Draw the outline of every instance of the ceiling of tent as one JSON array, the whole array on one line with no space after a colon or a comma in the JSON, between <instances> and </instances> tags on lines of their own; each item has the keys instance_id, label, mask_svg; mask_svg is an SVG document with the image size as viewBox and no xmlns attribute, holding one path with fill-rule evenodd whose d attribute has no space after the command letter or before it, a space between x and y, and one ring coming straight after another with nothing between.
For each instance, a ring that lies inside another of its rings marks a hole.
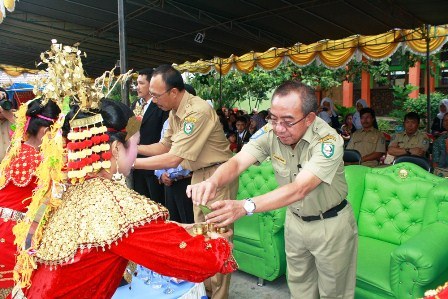
<instances>
[{"instance_id":1,"label":"ceiling of tent","mask_svg":"<svg viewBox=\"0 0 448 299\"><path fill-rule=\"evenodd\" d=\"M448 23L448 0L310 0L306 1L280 0L228 0L224 1L196 0L125 0L129 68L138 69L168 63L182 64L186 61L208 60L214 57L228 57L232 54L241 55L250 51L263 52L272 47L288 47L298 43L308 44L325 39L339 39L356 34L371 35L383 33L395 28L415 29L423 24L439 25ZM88 76L97 76L112 68L119 58L117 0L21 0L16 3L15 11L7 15L0 27L0 63L34 69L41 53L49 48L51 38L68 45L78 44L80 49L88 53L83 65Z\"/></svg>"}]
</instances>

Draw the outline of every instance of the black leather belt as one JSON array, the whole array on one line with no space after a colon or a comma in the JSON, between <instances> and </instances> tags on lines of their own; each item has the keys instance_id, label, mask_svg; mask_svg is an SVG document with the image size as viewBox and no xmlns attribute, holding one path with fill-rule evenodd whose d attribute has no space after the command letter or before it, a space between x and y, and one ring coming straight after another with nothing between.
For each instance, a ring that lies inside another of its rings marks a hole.
<instances>
[{"instance_id":1,"label":"black leather belt","mask_svg":"<svg viewBox=\"0 0 448 299\"><path fill-rule=\"evenodd\" d=\"M347 204L347 200L345 198L341 203L334 207L319 215L315 216L301 216L293 212L293 214L300 218L304 221L308 222L325 219L334 217L338 215L338 212L342 210Z\"/></svg>"}]
</instances>

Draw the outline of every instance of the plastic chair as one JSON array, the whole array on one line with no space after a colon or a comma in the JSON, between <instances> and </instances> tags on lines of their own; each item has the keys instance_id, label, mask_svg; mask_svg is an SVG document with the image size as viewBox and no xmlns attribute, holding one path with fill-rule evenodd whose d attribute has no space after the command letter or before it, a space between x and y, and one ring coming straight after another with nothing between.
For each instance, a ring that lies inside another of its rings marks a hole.
<instances>
[{"instance_id":1,"label":"plastic chair","mask_svg":"<svg viewBox=\"0 0 448 299\"><path fill-rule=\"evenodd\" d=\"M359 151L352 149L345 149L344 152L343 159L344 163L353 164L360 164L361 162L362 157Z\"/></svg>"},{"instance_id":2,"label":"plastic chair","mask_svg":"<svg viewBox=\"0 0 448 299\"><path fill-rule=\"evenodd\" d=\"M433 169L428 159L423 157L412 155L405 155L397 157L396 157L393 163L394 165L398 163L405 162L409 162L415 164L432 173L433 171Z\"/></svg>"}]
</instances>

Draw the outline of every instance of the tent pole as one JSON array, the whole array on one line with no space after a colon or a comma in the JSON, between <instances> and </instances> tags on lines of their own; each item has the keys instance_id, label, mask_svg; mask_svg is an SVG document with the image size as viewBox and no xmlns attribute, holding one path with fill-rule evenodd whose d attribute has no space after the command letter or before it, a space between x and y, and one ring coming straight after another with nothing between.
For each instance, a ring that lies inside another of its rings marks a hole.
<instances>
[{"instance_id":1,"label":"tent pole","mask_svg":"<svg viewBox=\"0 0 448 299\"><path fill-rule=\"evenodd\" d=\"M127 49L126 36L125 11L124 0L118 0L118 14L119 36L119 43L120 65L120 73L124 75L127 71ZM122 82L121 91L121 100L124 104L129 105L129 82Z\"/></svg>"},{"instance_id":2,"label":"tent pole","mask_svg":"<svg viewBox=\"0 0 448 299\"><path fill-rule=\"evenodd\" d=\"M427 105L427 120L426 129L428 133L430 133L431 119L431 111L430 90L430 52L429 48L430 38L429 36L430 32L430 25L425 25L426 27L426 85Z\"/></svg>"},{"instance_id":3,"label":"tent pole","mask_svg":"<svg viewBox=\"0 0 448 299\"><path fill-rule=\"evenodd\" d=\"M220 78L219 83L220 92L219 95L219 108L222 108L223 103L222 102L222 62L220 65L220 69L219 76L220 74L219 80Z\"/></svg>"}]
</instances>

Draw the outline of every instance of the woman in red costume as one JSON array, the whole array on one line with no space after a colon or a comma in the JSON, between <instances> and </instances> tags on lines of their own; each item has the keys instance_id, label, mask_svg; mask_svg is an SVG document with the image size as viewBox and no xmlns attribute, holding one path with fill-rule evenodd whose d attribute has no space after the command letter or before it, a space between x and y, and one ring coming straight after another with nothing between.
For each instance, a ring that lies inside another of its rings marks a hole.
<instances>
[{"instance_id":1,"label":"woman in red costume","mask_svg":"<svg viewBox=\"0 0 448 299\"><path fill-rule=\"evenodd\" d=\"M27 121L24 129L27 137L25 142L21 144L18 155L10 161L9 166L2 173L0 181L0 287L0 299L4 299L10 292L14 285L13 278L13 270L15 263L16 246L14 244L14 238L12 230L17 221L22 219L26 210L29 200L36 185L35 169L41 160L39 149L43 135L58 117L60 110L57 104L51 101L43 107L40 98L29 102L26 114Z\"/></svg>"},{"instance_id":2,"label":"woman in red costume","mask_svg":"<svg viewBox=\"0 0 448 299\"><path fill-rule=\"evenodd\" d=\"M67 116L63 128L63 135L67 135L68 161L67 166L69 182L62 196L60 206L53 211L45 222L41 240L28 251L37 267L32 273L27 284L26 271L21 271L24 264L19 265L20 281L23 288L14 288L12 298L40 298L109 298L114 294L129 260L162 274L194 282L200 282L217 273L228 273L237 269L231 253L231 246L226 239L219 237L209 239L201 235L192 237L183 227L167 220L169 216L166 208L138 194L121 183L122 175L128 175L136 158L139 139L139 124L130 109L122 103L106 99L101 101L99 113L93 114L74 107Z\"/></svg>"}]
</instances>

